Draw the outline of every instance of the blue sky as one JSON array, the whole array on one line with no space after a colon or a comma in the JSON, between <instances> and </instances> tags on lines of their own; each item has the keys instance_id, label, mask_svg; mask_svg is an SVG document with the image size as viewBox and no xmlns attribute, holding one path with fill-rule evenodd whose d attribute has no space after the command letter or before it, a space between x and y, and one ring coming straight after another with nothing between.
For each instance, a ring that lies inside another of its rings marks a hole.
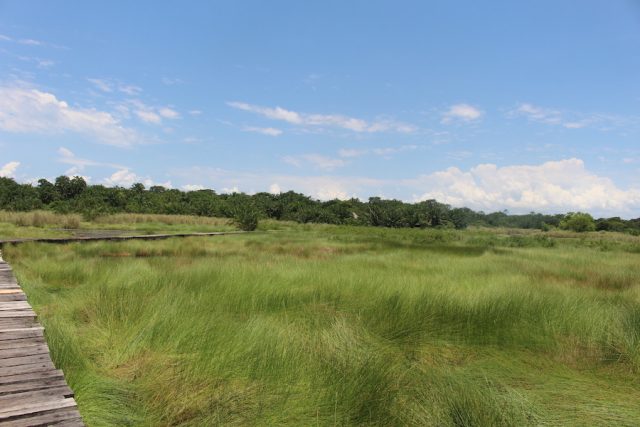
<instances>
[{"instance_id":1,"label":"blue sky","mask_svg":"<svg viewBox=\"0 0 640 427\"><path fill-rule=\"evenodd\" d=\"M589 211L597 215L640 217L640 1L478 1L296 1L158 2L0 1L0 174L25 182L63 174L84 176L92 183L127 186L135 182L185 189L212 188L219 192L299 191L321 199L380 196L415 201L431 198L484 211L543 212Z\"/></svg>"}]
</instances>

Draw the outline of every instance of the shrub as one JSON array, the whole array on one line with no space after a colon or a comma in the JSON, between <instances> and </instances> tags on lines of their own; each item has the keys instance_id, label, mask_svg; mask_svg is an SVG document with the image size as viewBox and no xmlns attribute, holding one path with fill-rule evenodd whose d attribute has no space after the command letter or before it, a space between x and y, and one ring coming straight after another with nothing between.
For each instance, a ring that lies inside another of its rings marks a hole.
<instances>
[{"instance_id":1,"label":"shrub","mask_svg":"<svg viewBox=\"0 0 640 427\"><path fill-rule=\"evenodd\" d=\"M565 230L569 230L579 232L595 231L596 227L596 223L591 215L587 213L569 213L561 220L560 224L560 228Z\"/></svg>"},{"instance_id":2,"label":"shrub","mask_svg":"<svg viewBox=\"0 0 640 427\"><path fill-rule=\"evenodd\" d=\"M236 208L233 221L241 230L246 231L253 231L257 228L258 224L258 211L252 205L248 205Z\"/></svg>"}]
</instances>

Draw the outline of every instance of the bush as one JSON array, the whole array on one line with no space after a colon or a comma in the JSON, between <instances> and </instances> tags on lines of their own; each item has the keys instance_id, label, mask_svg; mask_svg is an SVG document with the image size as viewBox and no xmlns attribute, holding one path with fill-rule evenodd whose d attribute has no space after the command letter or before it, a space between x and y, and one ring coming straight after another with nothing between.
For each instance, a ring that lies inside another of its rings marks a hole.
<instances>
[{"instance_id":1,"label":"bush","mask_svg":"<svg viewBox=\"0 0 640 427\"><path fill-rule=\"evenodd\" d=\"M591 215L587 213L569 213L561 220L560 224L560 228L565 230L569 230L579 232L595 231L596 227L596 223Z\"/></svg>"},{"instance_id":2,"label":"bush","mask_svg":"<svg viewBox=\"0 0 640 427\"><path fill-rule=\"evenodd\" d=\"M242 207L238 207L235 211L233 222L243 231L253 231L257 228L258 224L258 211L253 206L247 205Z\"/></svg>"}]
</instances>

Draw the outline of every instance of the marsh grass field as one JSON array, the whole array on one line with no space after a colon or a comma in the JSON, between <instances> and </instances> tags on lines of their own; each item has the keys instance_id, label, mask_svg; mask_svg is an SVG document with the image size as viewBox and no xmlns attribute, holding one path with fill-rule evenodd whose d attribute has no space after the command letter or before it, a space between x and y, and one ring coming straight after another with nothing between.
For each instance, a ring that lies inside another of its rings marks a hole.
<instances>
[{"instance_id":1,"label":"marsh grass field","mask_svg":"<svg viewBox=\"0 0 640 427\"><path fill-rule=\"evenodd\" d=\"M64 371L88 426L226 425L432 425L442 426L551 425L640 425L640 238L612 233L548 233L513 230L418 230L271 223L250 234L144 242L137 241L55 245L31 243L4 247L3 256L13 266L21 284L45 328L54 361Z\"/></svg>"}]
</instances>

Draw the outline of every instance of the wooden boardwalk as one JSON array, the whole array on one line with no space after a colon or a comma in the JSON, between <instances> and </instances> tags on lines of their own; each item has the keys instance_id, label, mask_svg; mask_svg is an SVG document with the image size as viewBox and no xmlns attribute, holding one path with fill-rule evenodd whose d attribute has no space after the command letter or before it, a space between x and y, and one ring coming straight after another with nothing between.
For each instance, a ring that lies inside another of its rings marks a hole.
<instances>
[{"instance_id":1,"label":"wooden boardwalk","mask_svg":"<svg viewBox=\"0 0 640 427\"><path fill-rule=\"evenodd\" d=\"M4 244L16 244L32 242L51 243L61 243L59 244L78 242L103 241L115 241L138 240L157 240L178 237L201 237L248 233L244 231L224 231L220 232L198 232L184 233L162 234L134 235L116 236L112 235L108 236L79 236L71 237L49 238L27 238L5 239L0 239L0 247Z\"/></svg>"},{"instance_id":2,"label":"wooden boardwalk","mask_svg":"<svg viewBox=\"0 0 640 427\"><path fill-rule=\"evenodd\" d=\"M38 324L35 313L27 301L24 293L18 284L9 265L0 258L0 426L46 426L50 425L61 426L84 426L71 390L67 385L62 371L55 368L50 357L48 347L43 335L44 329Z\"/></svg>"}]
</instances>

